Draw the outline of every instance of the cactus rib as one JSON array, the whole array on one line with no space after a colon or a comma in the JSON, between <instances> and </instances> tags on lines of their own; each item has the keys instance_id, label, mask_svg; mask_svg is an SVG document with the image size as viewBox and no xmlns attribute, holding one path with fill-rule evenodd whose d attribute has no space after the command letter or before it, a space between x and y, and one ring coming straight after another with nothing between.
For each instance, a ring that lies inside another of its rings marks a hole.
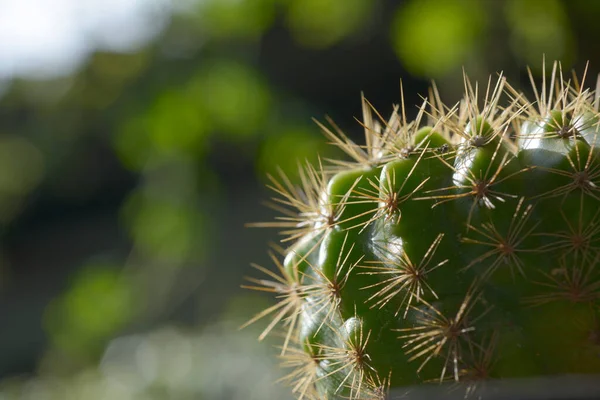
<instances>
[{"instance_id":1,"label":"cactus rib","mask_svg":"<svg viewBox=\"0 0 600 400\"><path fill-rule=\"evenodd\" d=\"M299 399L384 399L388 389L432 382L451 382L464 388L470 397L488 379L600 373L600 168L598 95L577 82L564 81L560 64L554 62L550 79L534 90L535 102L511 86L503 75L483 88L464 77L464 99L454 106L443 105L435 85L419 108L415 120L407 121L401 85L401 101L387 121L362 97L365 145L356 144L330 120L331 129L318 122L326 137L346 153L350 160L332 160L299 166L300 185L293 184L284 173L269 178L274 197L272 207L283 214L274 221L252 225L282 229L284 248L280 257L272 255L278 274L260 266L254 266L265 278L249 278L251 289L275 294L279 302L249 320L248 324L272 316L260 339L283 327L282 366L292 370L284 378Z\"/></svg>"}]
</instances>

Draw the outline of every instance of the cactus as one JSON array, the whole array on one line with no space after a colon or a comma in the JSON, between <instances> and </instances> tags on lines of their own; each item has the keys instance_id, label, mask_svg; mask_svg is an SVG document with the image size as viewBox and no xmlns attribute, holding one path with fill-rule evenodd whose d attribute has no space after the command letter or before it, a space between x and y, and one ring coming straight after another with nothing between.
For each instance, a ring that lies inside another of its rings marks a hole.
<instances>
[{"instance_id":1,"label":"cactus","mask_svg":"<svg viewBox=\"0 0 600 400\"><path fill-rule=\"evenodd\" d=\"M367 144L358 146L332 123L333 131L319 123L327 138L350 158L300 166L300 184L294 185L283 175L270 178L276 209L283 213L275 221L253 225L281 228L283 248L277 248L271 255L278 272L255 265L262 277L250 278L249 288L274 293L278 303L248 321L272 318L262 335L282 333L281 364L290 369L284 378L299 399L383 399L388 389L432 382L452 382L474 393L487 379L600 373L600 154L597 148L600 122L599 101L593 91L564 80L560 66L555 63L548 83L545 78L541 90L534 87L535 101L531 101L508 84L502 74L494 84L490 78L485 91L465 78L465 96L454 108L443 104L434 86L412 122L407 121L403 100L386 122L363 97L363 123Z\"/></svg>"}]
</instances>

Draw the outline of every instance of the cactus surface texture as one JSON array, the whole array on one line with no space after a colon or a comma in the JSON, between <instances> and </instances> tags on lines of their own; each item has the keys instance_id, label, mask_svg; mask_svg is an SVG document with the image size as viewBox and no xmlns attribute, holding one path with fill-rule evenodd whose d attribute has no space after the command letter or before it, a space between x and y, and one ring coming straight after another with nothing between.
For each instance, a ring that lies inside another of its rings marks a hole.
<instances>
[{"instance_id":1,"label":"cactus surface texture","mask_svg":"<svg viewBox=\"0 0 600 400\"><path fill-rule=\"evenodd\" d=\"M276 270L258 266L247 287L273 293L277 303L248 321L271 318L263 334L281 335L282 366L289 369L284 379L300 399L385 399L387 390L440 381L463 387L474 396L485 380L575 374L600 374L600 118L598 95L575 80L566 82L557 63L530 101L501 77L481 86L466 81L464 98L454 106L444 105L434 87L412 121L407 121L403 103L384 121L363 98L363 122L366 144L356 144L331 123L332 129L320 124L328 139L348 155L348 160L330 160L300 167L300 184L292 184L286 176L270 177L276 209L282 213L272 222L253 225L281 228L283 246L272 251Z\"/></svg>"}]
</instances>

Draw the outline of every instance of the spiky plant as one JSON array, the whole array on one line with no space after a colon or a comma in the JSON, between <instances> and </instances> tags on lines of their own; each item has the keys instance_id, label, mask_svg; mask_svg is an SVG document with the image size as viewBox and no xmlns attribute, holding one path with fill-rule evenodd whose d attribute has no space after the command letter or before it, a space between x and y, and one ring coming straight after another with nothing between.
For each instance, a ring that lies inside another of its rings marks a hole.
<instances>
[{"instance_id":1,"label":"spiky plant","mask_svg":"<svg viewBox=\"0 0 600 400\"><path fill-rule=\"evenodd\" d=\"M444 106L435 88L419 108L415 121L407 121L403 102L385 122L363 97L365 146L354 143L332 123L333 131L319 123L328 139L351 158L300 167L300 185L293 185L285 175L270 178L280 216L275 221L256 225L281 228L287 248L281 251L283 261L273 254L278 273L256 266L264 278L251 278L252 288L274 293L279 302L250 321L273 316L262 337L279 325L285 329L281 354L284 366L293 368L285 378L300 399L383 399L387 389L435 381L464 383L472 393L478 382L498 378L600 373L600 204L599 101L594 92L575 81L565 82L559 64L555 64L549 81L544 80L540 91L534 84L535 101L529 101L502 78L488 82L485 91L465 78L465 96L455 107Z\"/></svg>"}]
</instances>

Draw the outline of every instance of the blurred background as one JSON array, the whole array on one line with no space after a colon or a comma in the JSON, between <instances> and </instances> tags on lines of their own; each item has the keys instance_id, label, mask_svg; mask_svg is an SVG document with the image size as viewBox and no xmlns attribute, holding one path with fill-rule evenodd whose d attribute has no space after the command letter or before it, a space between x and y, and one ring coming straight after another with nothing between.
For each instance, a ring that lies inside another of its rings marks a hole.
<instances>
[{"instance_id":1,"label":"blurred background","mask_svg":"<svg viewBox=\"0 0 600 400\"><path fill-rule=\"evenodd\" d=\"M266 175L280 166L294 180L296 161L336 155L310 118L330 116L352 137L360 141L361 91L386 118L399 100L402 78L409 117L434 78L445 101L453 103L461 96L463 66L472 79L482 81L502 70L515 86L528 91L527 64L539 78L543 55L581 73L590 60L587 84L594 87L600 64L597 29L600 18L600 0L0 0L0 371L0 399L289 399L289 389L273 383L280 377L277 342L256 340L266 321L240 331L238 327L274 299L239 288L245 275L252 275L250 261L273 268L267 256L267 243L279 240L275 231L245 228L247 222L271 220L276 213L260 204L271 195L264 187Z\"/></svg>"}]
</instances>

